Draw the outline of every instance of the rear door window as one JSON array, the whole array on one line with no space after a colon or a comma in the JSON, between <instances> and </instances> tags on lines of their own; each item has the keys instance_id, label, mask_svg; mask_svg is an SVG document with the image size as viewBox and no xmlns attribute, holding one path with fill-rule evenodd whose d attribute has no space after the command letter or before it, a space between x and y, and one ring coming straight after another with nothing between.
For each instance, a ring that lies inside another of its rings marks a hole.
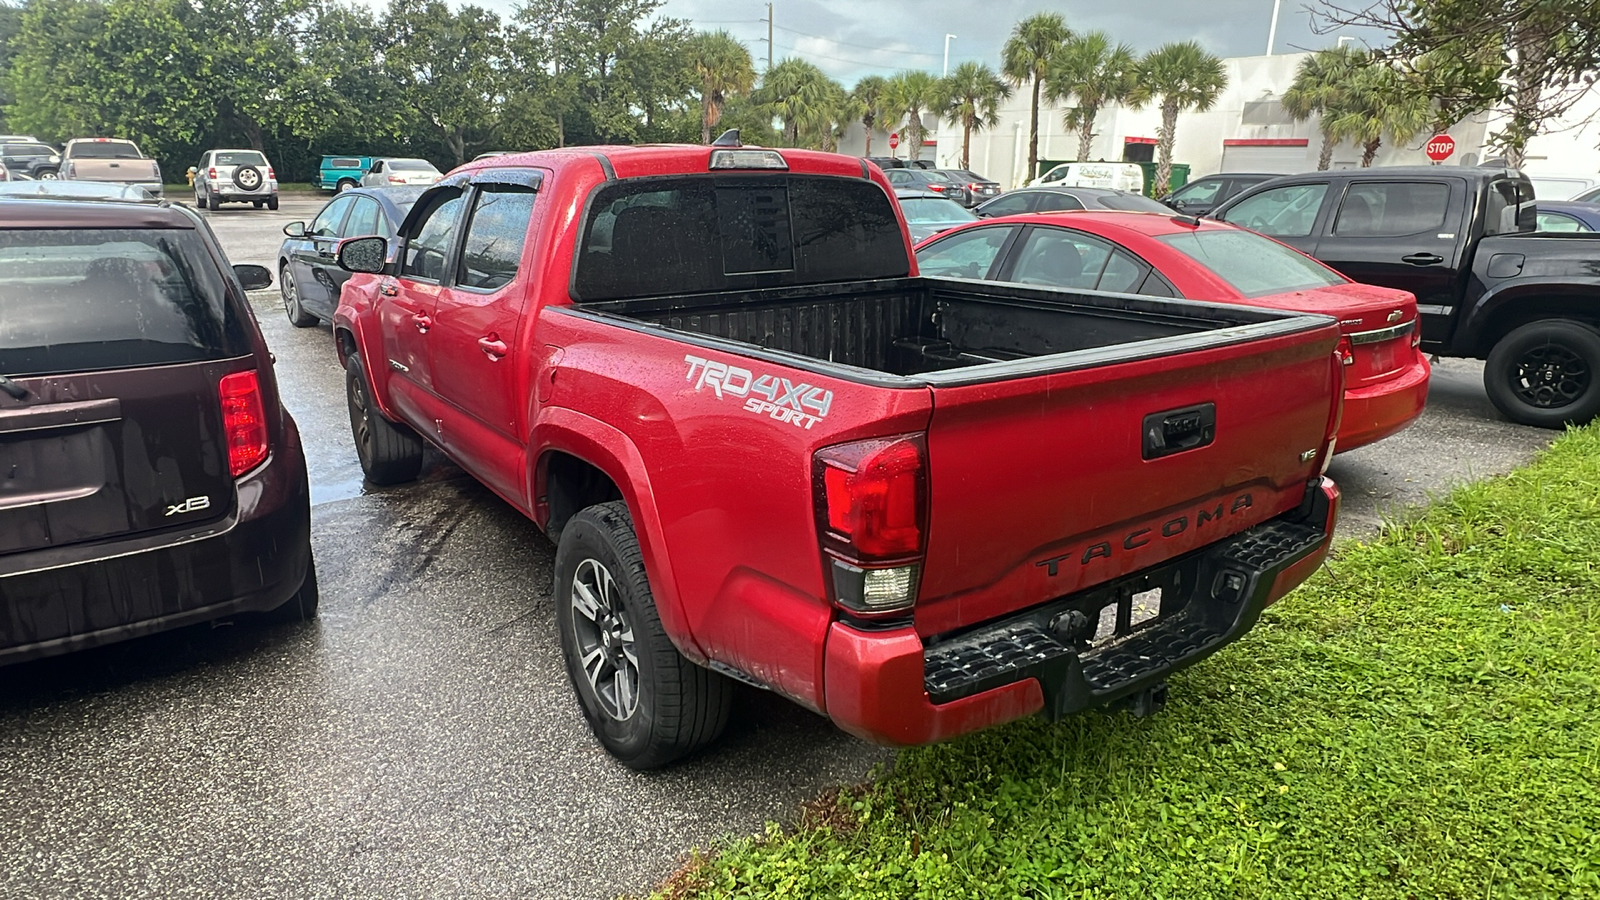
<instances>
[{"instance_id":1,"label":"rear door window","mask_svg":"<svg viewBox=\"0 0 1600 900\"><path fill-rule=\"evenodd\" d=\"M1015 230L1014 226L995 225L968 229L941 239L921 248L916 254L921 275L977 279L988 279L996 259L1008 239Z\"/></svg>"},{"instance_id":2,"label":"rear door window","mask_svg":"<svg viewBox=\"0 0 1600 900\"><path fill-rule=\"evenodd\" d=\"M1124 293L1135 292L1137 288L1151 272L1151 266L1118 249L1113 253L1104 270L1096 287L1099 290Z\"/></svg>"},{"instance_id":3,"label":"rear door window","mask_svg":"<svg viewBox=\"0 0 1600 900\"><path fill-rule=\"evenodd\" d=\"M1024 213L1029 211L1039 192L1016 192L999 197L983 206L983 213L987 216L1003 216Z\"/></svg>"},{"instance_id":4,"label":"rear door window","mask_svg":"<svg viewBox=\"0 0 1600 900\"><path fill-rule=\"evenodd\" d=\"M1221 199L1220 195L1225 182L1221 179L1209 179L1181 187L1172 197L1172 201L1190 204L1211 204L1217 202Z\"/></svg>"},{"instance_id":5,"label":"rear door window","mask_svg":"<svg viewBox=\"0 0 1600 900\"><path fill-rule=\"evenodd\" d=\"M186 229L49 229L0 231L0 374L15 376L92 371L232 358L251 352L243 323L226 299L226 286L198 234Z\"/></svg>"},{"instance_id":6,"label":"rear door window","mask_svg":"<svg viewBox=\"0 0 1600 900\"><path fill-rule=\"evenodd\" d=\"M1040 192L1035 211L1041 212L1058 211L1076 211L1085 209L1085 205L1071 195L1055 192Z\"/></svg>"},{"instance_id":7,"label":"rear door window","mask_svg":"<svg viewBox=\"0 0 1600 900\"><path fill-rule=\"evenodd\" d=\"M377 201L367 197L356 197L349 217L338 232L345 237L384 235L386 230L381 224L383 217L381 205Z\"/></svg>"},{"instance_id":8,"label":"rear door window","mask_svg":"<svg viewBox=\"0 0 1600 900\"><path fill-rule=\"evenodd\" d=\"M1335 234L1342 237L1398 237L1438 231L1444 223L1449 204L1450 190L1449 185L1439 182L1391 182L1387 183L1363 183L1351 185L1341 203L1334 229Z\"/></svg>"},{"instance_id":9,"label":"rear door window","mask_svg":"<svg viewBox=\"0 0 1600 900\"><path fill-rule=\"evenodd\" d=\"M1246 198L1227 211L1223 218L1229 222L1273 237L1309 237L1315 227L1318 213L1328 190L1328 183L1314 183L1273 188Z\"/></svg>"},{"instance_id":10,"label":"rear door window","mask_svg":"<svg viewBox=\"0 0 1600 900\"><path fill-rule=\"evenodd\" d=\"M1014 265L1006 280L1026 284L1091 290L1095 288L1113 250L1112 245L1099 239L1065 229L1040 227L1031 229L1014 255Z\"/></svg>"},{"instance_id":11,"label":"rear door window","mask_svg":"<svg viewBox=\"0 0 1600 900\"><path fill-rule=\"evenodd\" d=\"M457 278L458 286L487 291L498 290L513 281L518 270L536 196L533 190L521 186L492 184L480 186L464 241Z\"/></svg>"},{"instance_id":12,"label":"rear door window","mask_svg":"<svg viewBox=\"0 0 1600 900\"><path fill-rule=\"evenodd\" d=\"M400 274L405 277L441 283L447 271L446 261L455 233L463 198L459 191L446 190L440 192L429 200L430 206L415 223L412 237L407 241L404 260Z\"/></svg>"}]
</instances>

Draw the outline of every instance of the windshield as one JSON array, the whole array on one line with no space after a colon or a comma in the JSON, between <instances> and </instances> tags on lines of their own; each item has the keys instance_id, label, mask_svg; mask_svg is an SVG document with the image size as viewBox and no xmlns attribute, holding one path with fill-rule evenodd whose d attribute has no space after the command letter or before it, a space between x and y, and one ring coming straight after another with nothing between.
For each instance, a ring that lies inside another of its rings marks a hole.
<instances>
[{"instance_id":1,"label":"windshield","mask_svg":"<svg viewBox=\"0 0 1600 900\"><path fill-rule=\"evenodd\" d=\"M901 207L907 221L913 223L936 223L974 221L979 217L950 199L931 197L927 198L905 198L900 200Z\"/></svg>"},{"instance_id":2,"label":"windshield","mask_svg":"<svg viewBox=\"0 0 1600 900\"><path fill-rule=\"evenodd\" d=\"M395 159L388 162L388 169L399 171L437 171L433 165L425 160L413 159Z\"/></svg>"},{"instance_id":3,"label":"windshield","mask_svg":"<svg viewBox=\"0 0 1600 900\"><path fill-rule=\"evenodd\" d=\"M255 151L228 151L216 153L214 157L215 165L224 166L239 166L243 165L258 166L263 166L267 164L264 155Z\"/></svg>"},{"instance_id":4,"label":"windshield","mask_svg":"<svg viewBox=\"0 0 1600 900\"><path fill-rule=\"evenodd\" d=\"M251 352L242 324L226 300L225 284L199 236L193 230L50 229L0 231L0 372L10 376L90 371L231 358Z\"/></svg>"},{"instance_id":5,"label":"windshield","mask_svg":"<svg viewBox=\"0 0 1600 900\"><path fill-rule=\"evenodd\" d=\"M136 159L142 157L134 143L123 141L86 141L74 144L71 151L72 157L86 159Z\"/></svg>"},{"instance_id":6,"label":"windshield","mask_svg":"<svg viewBox=\"0 0 1600 900\"><path fill-rule=\"evenodd\" d=\"M1170 234L1157 238L1210 270L1248 298L1258 297L1343 284L1345 280L1329 269L1299 252L1260 235L1241 230L1208 229Z\"/></svg>"}]
</instances>

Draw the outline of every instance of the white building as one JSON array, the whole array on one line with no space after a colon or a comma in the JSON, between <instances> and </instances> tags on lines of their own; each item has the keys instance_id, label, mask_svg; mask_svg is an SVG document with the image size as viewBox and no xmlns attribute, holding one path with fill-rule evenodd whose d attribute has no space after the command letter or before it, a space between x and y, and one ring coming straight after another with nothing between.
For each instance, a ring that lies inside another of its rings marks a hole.
<instances>
[{"instance_id":1,"label":"white building","mask_svg":"<svg viewBox=\"0 0 1600 900\"><path fill-rule=\"evenodd\" d=\"M1189 164L1191 179L1221 171L1293 173L1315 169L1322 144L1317 121L1292 122L1278 102L1306 53L1224 59L1228 86L1213 108L1205 112L1184 112L1178 120L1174 162ZM1600 91L1590 91L1566 117L1529 143L1525 170L1543 174L1600 174ZM1023 182L1027 160L1029 92L1024 86L1001 107L999 125L972 137L970 168L1011 188ZM1092 159L1121 160L1130 146L1154 145L1161 116L1154 106L1139 110L1115 106L1099 112L1091 155ZM1071 160L1077 156L1078 134L1063 125L1063 106L1043 103L1040 110L1039 158L1046 160ZM1473 165L1485 158L1484 143L1500 124L1487 114L1467 120L1449 130L1457 149L1446 165ZM946 167L958 167L962 132L949 122L934 123L929 117L929 144L920 155ZM1431 135L1422 135L1407 145L1395 145L1386 137L1373 165L1428 164L1422 148ZM1347 143L1335 148L1334 168L1358 167L1362 155L1360 147ZM841 152L862 154L865 144L863 127L856 125L841 144ZM891 155L886 133L879 131L873 138L872 155ZM902 145L893 155L908 157L908 148Z\"/></svg>"}]
</instances>

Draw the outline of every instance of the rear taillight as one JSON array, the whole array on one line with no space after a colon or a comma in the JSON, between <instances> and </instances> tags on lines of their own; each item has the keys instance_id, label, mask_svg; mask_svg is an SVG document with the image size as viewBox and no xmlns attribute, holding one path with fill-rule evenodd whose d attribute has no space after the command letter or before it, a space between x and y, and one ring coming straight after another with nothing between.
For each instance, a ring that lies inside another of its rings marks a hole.
<instances>
[{"instance_id":1,"label":"rear taillight","mask_svg":"<svg viewBox=\"0 0 1600 900\"><path fill-rule=\"evenodd\" d=\"M275 172L273 168L269 166L267 172L267 176L271 181L276 179Z\"/></svg>"},{"instance_id":2,"label":"rear taillight","mask_svg":"<svg viewBox=\"0 0 1600 900\"><path fill-rule=\"evenodd\" d=\"M829 568L835 603L853 612L868 615L899 614L910 608L915 600L921 560L925 547L928 498L925 441L919 434L840 444L817 451L814 458L814 488L816 495L818 530Z\"/></svg>"},{"instance_id":3,"label":"rear taillight","mask_svg":"<svg viewBox=\"0 0 1600 900\"><path fill-rule=\"evenodd\" d=\"M208 169L208 179L217 179L218 176L216 168L212 167Z\"/></svg>"},{"instance_id":4,"label":"rear taillight","mask_svg":"<svg viewBox=\"0 0 1600 900\"><path fill-rule=\"evenodd\" d=\"M1354 358L1353 343L1351 339L1347 334L1340 337L1336 352L1342 361L1343 366L1351 366L1355 362Z\"/></svg>"},{"instance_id":5,"label":"rear taillight","mask_svg":"<svg viewBox=\"0 0 1600 900\"><path fill-rule=\"evenodd\" d=\"M230 374L222 378L218 386L231 475L237 477L254 468L264 461L268 454L268 437L262 397L257 371L249 370Z\"/></svg>"},{"instance_id":6,"label":"rear taillight","mask_svg":"<svg viewBox=\"0 0 1600 900\"><path fill-rule=\"evenodd\" d=\"M928 189L932 191L941 193L947 190L947 187L943 185L933 184L928 184Z\"/></svg>"},{"instance_id":7,"label":"rear taillight","mask_svg":"<svg viewBox=\"0 0 1600 900\"><path fill-rule=\"evenodd\" d=\"M1320 452L1318 475L1326 474L1336 450L1336 436L1342 424L1342 414L1347 378L1346 367L1351 364L1349 349L1350 343L1348 337L1341 337L1337 350L1330 358L1330 367L1335 389L1334 396L1325 428L1324 444Z\"/></svg>"}]
</instances>

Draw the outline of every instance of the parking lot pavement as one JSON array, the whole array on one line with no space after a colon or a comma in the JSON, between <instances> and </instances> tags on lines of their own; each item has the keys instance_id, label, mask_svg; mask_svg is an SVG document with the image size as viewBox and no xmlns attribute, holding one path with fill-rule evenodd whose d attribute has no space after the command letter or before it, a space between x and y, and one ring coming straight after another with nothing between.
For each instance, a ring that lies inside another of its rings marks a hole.
<instances>
[{"instance_id":1,"label":"parking lot pavement","mask_svg":"<svg viewBox=\"0 0 1600 900\"><path fill-rule=\"evenodd\" d=\"M742 692L728 735L710 750L666 772L639 775L613 763L586 731L562 669L549 591L553 550L531 524L454 467L435 459L418 484L383 490L363 489L344 412L343 383L327 327L291 328L274 293L262 292L253 304L275 355L284 398L302 427L313 481L314 544L322 588L322 618L308 627L202 626L67 657L0 669L0 882L0 897L606 897L647 888L678 865L685 849L726 834L750 833L829 786L861 780L890 754L839 733L818 717L755 689ZM1346 490L1344 533L1370 531L1388 506L1416 502L1456 481L1510 469L1548 441L1550 433L1504 424L1489 409L1473 364L1449 361L1437 367L1430 410L1414 428L1393 439L1337 458L1331 471ZM286 200L277 214L240 207L207 214L235 262L271 264L283 222L314 216L318 203Z\"/></svg>"}]
</instances>

